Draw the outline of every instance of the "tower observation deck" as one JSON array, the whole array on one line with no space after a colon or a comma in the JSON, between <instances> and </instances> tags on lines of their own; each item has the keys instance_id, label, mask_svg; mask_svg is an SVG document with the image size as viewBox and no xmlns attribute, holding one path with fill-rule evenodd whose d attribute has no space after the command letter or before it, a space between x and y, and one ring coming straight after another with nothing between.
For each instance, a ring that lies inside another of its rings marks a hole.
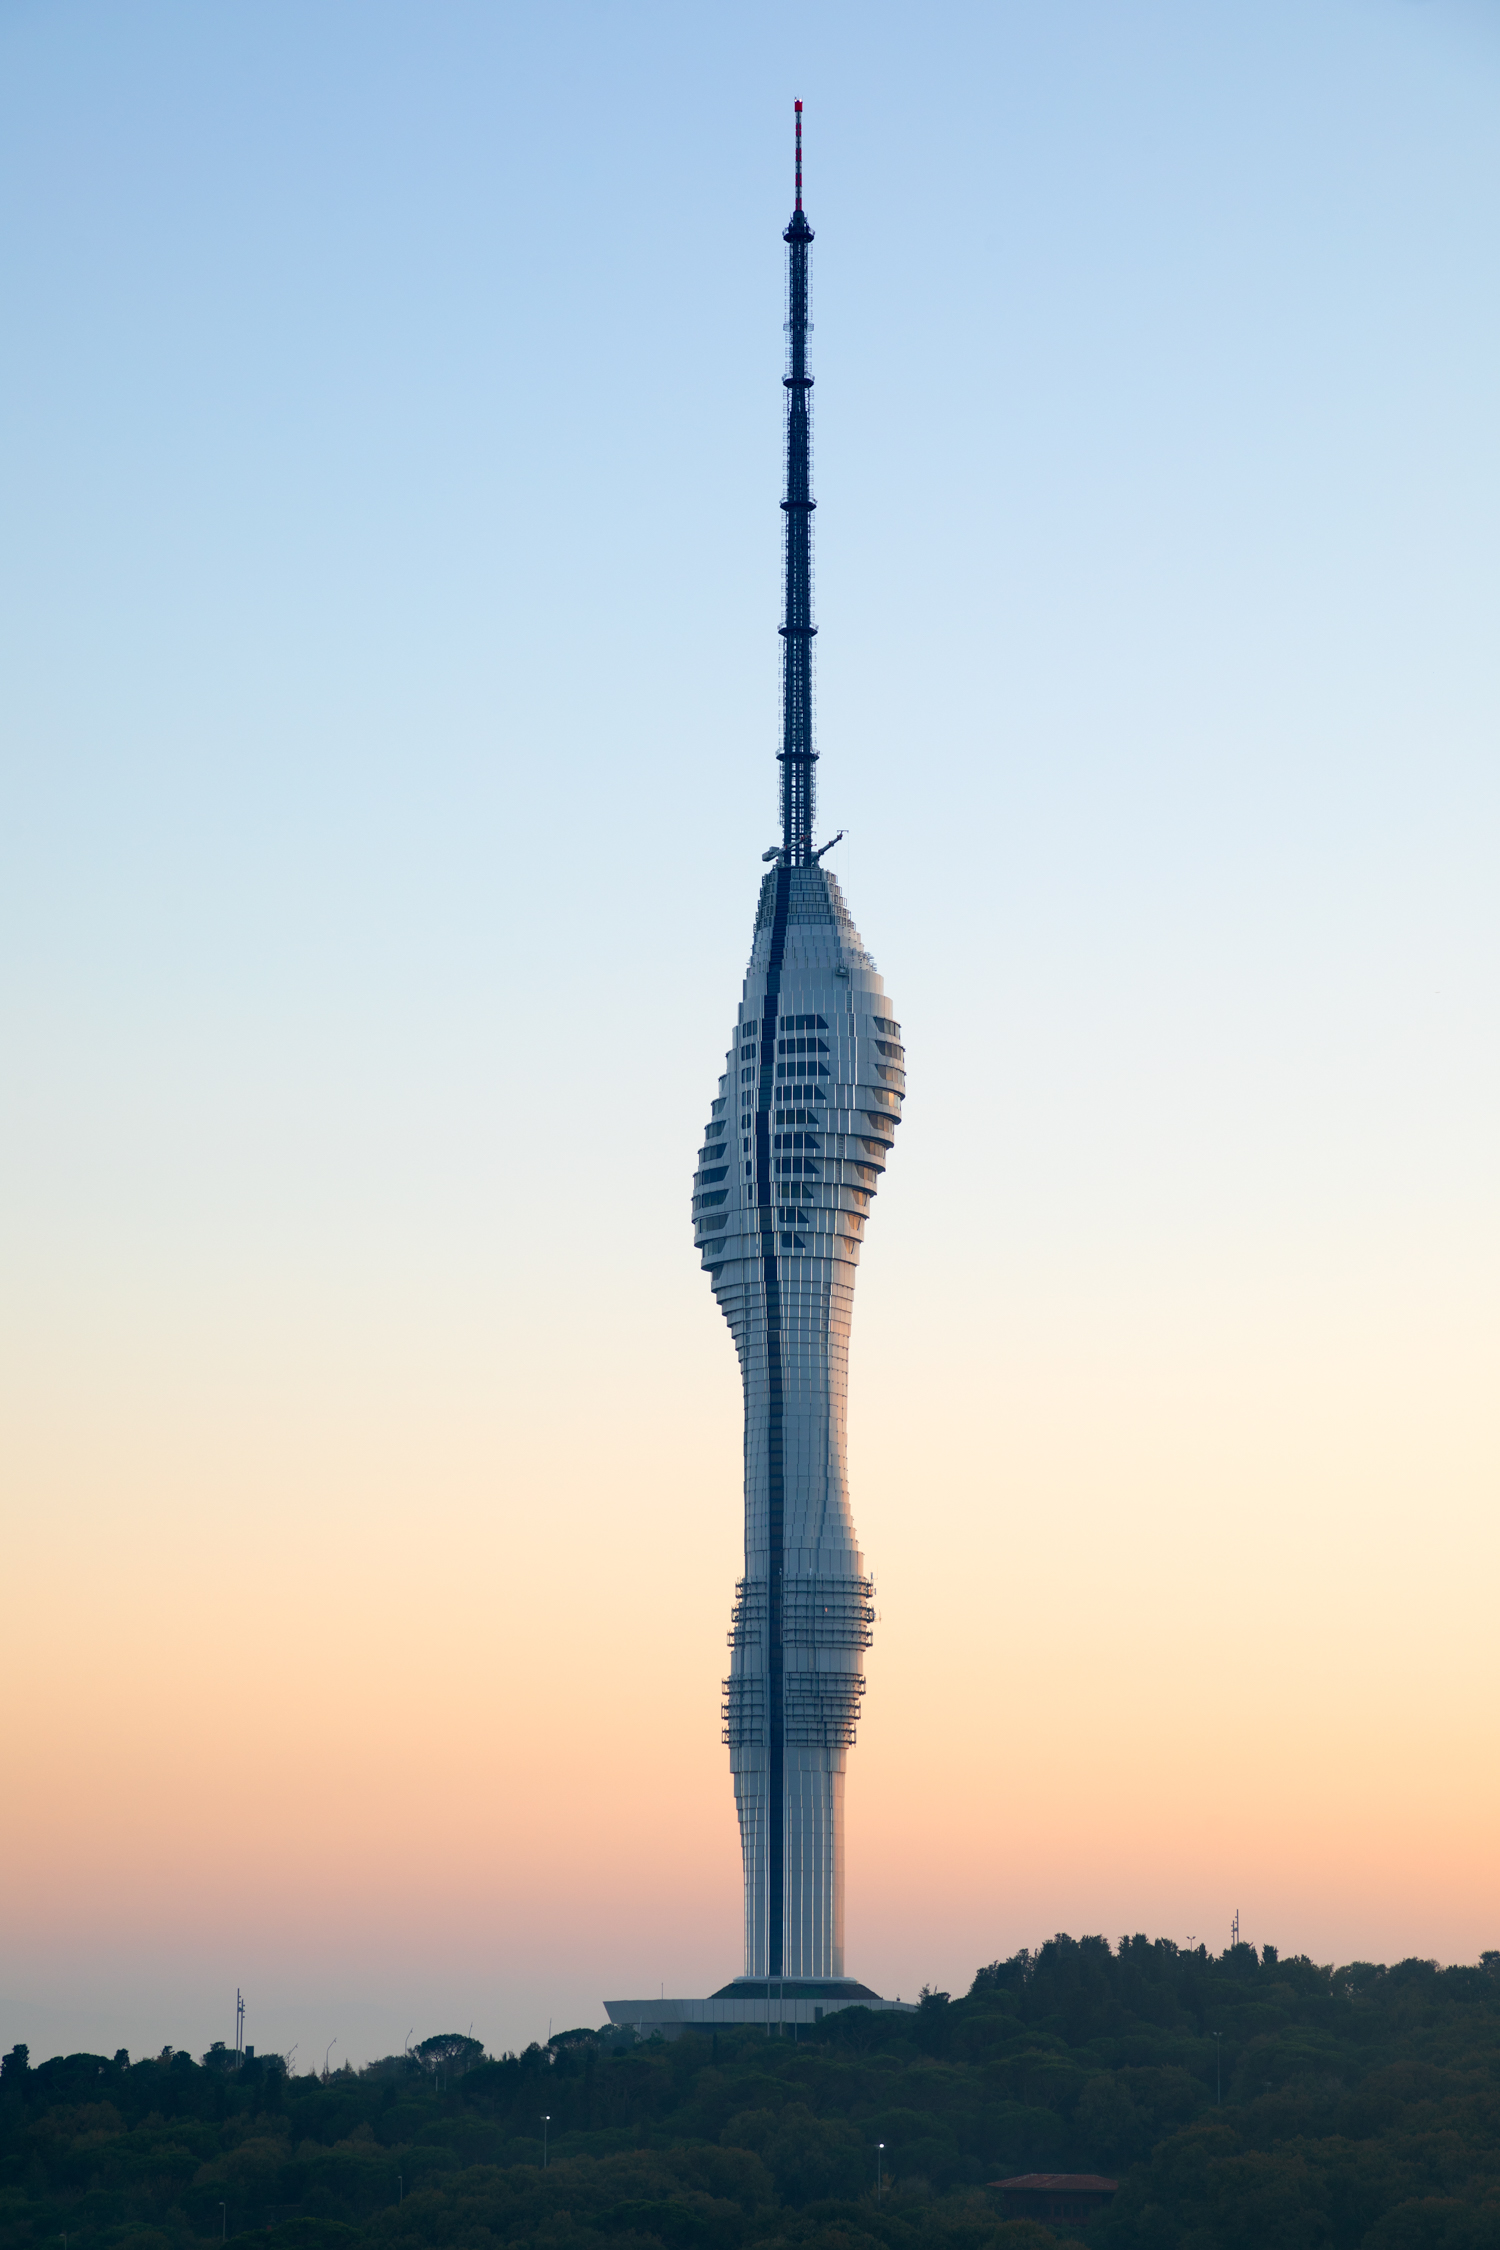
<instances>
[{"instance_id":1,"label":"tower observation deck","mask_svg":"<svg viewBox=\"0 0 1500 2250\"><path fill-rule=\"evenodd\" d=\"M780 778L780 844L765 853L748 968L692 1183L694 1241L738 1351L744 1394L744 1566L731 1605L722 1710L743 1851L744 1973L710 1999L606 2003L613 2021L666 2031L730 2022L811 2023L835 2006L894 2006L845 1977L845 1782L865 1692L864 1663L874 1624L874 1583L856 1538L846 1470L847 1361L854 1288L866 1227L894 1147L905 1098L905 1052L896 1012L814 837L813 550L809 264L813 233L803 207L802 104L797 102L795 207L783 235L787 251Z\"/></svg>"}]
</instances>

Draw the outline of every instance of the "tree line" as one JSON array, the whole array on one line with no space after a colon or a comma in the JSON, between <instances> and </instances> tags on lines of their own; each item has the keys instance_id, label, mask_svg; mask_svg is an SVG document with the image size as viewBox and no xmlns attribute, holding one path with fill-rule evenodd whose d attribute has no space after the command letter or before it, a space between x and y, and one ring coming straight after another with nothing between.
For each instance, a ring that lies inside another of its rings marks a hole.
<instances>
[{"instance_id":1,"label":"tree line","mask_svg":"<svg viewBox=\"0 0 1500 2250\"><path fill-rule=\"evenodd\" d=\"M979 1969L966 1996L926 1991L914 2016L843 2010L794 2040L751 2029L666 2042L583 2028L501 2057L454 2033L357 2070L298 2074L279 2057L74 2055L35 2065L20 2044L0 2061L0 2250L168 2250L254 2232L267 2250L495 2250L509 2244L576 2250L1047 2250L1063 2241L1114 2250L1500 2250L1500 1952L1467 1969L1421 1961L1333 1968L1240 1944L1217 1956L1162 1940L1062 1937ZM1031 2220L1005 2219L992 2181L1031 2171L1101 2173L1120 2182L1110 2208L1057 2234Z\"/></svg>"}]
</instances>

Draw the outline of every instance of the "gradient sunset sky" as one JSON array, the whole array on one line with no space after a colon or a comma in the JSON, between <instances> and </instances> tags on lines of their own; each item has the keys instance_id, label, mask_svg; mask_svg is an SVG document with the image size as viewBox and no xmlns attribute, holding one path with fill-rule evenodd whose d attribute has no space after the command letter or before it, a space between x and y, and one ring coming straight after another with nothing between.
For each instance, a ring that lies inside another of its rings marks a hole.
<instances>
[{"instance_id":1,"label":"gradient sunset sky","mask_svg":"<svg viewBox=\"0 0 1500 2250\"><path fill-rule=\"evenodd\" d=\"M690 1244L689 1175L736 1005L775 807L783 247L793 97L806 101L817 386L820 832L906 1029L909 1111L860 1270L851 1383L852 1495L881 1610L850 1790L849 1972L907 1998L1058 1930L1251 1940L1342 1962L1500 1947L1500 1065L1496 1043L1500 696L1500 20L1478 0L1034 0L802 6L13 0L0 8L0 1506L0 2046L142 2052L245 2034L308 2068L469 2024L494 2050L601 2017L604 1997L711 1991L741 1968L738 1839L717 1707L741 1532L738 1369Z\"/></svg>"}]
</instances>

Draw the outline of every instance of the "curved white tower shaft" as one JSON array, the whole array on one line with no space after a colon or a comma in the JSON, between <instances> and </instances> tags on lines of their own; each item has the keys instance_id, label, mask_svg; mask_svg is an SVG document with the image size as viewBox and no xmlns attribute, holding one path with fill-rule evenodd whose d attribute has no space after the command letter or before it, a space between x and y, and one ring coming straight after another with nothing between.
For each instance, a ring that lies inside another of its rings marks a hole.
<instances>
[{"instance_id":1,"label":"curved white tower shaft","mask_svg":"<svg viewBox=\"0 0 1500 2250\"><path fill-rule=\"evenodd\" d=\"M803 1979L844 1977L844 1777L864 1685L863 1654L871 1639L873 1581L866 1575L849 1505L846 1468L847 1357L854 1281L867 1215L890 1150L905 1088L900 1029L832 876L817 865L782 865L764 877L744 1001L695 1179L694 1215L703 1259L738 1348L745 1396L745 1576L736 1593L724 1711L745 1864L745 1975Z\"/></svg>"}]
</instances>

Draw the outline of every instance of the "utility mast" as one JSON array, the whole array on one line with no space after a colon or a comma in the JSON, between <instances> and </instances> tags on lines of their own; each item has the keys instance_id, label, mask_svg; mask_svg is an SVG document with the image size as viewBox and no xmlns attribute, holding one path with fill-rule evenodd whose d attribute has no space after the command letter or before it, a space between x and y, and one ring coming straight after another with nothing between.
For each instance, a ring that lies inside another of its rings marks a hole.
<instances>
[{"instance_id":1,"label":"utility mast","mask_svg":"<svg viewBox=\"0 0 1500 2250\"><path fill-rule=\"evenodd\" d=\"M244 2023L245 2007L241 1991L237 1987L236 2004L236 2025L235 2046L236 2068L242 2062L244 2043Z\"/></svg>"}]
</instances>

